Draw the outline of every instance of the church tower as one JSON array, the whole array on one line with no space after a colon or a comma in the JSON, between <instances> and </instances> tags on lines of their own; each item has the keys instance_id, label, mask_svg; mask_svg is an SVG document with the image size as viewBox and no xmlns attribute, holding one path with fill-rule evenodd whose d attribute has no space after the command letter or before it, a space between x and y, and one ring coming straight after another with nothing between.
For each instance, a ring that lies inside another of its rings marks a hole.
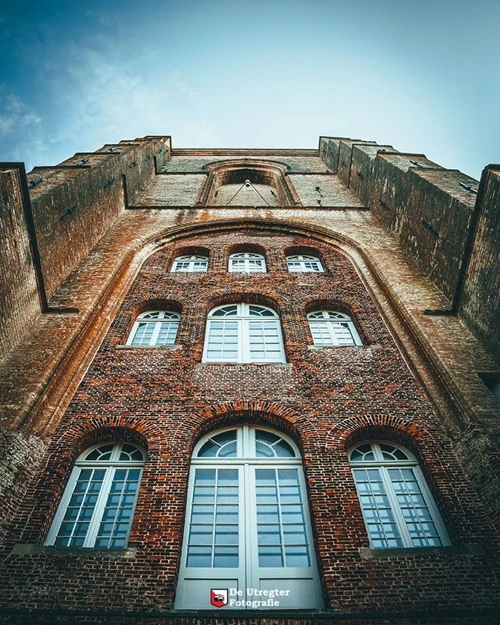
<instances>
[{"instance_id":1,"label":"church tower","mask_svg":"<svg viewBox=\"0 0 500 625\"><path fill-rule=\"evenodd\" d=\"M78 154L58 165L25 171L22 163L0 163L0 416L1 420L0 529L2 557L0 623L123 625L308 625L316 623L354 625L492 625L498 621L500 386L500 281L500 166L487 166L480 182L425 158L370 141L321 136L318 149L174 149L170 136L149 136Z\"/></svg>"}]
</instances>

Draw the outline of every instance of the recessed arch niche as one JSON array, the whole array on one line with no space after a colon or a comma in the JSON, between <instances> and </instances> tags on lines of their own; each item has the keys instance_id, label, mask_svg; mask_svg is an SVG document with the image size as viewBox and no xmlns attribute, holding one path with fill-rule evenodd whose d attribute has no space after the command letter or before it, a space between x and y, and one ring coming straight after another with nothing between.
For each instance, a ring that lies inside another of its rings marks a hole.
<instances>
[{"instance_id":1,"label":"recessed arch niche","mask_svg":"<svg viewBox=\"0 0 500 625\"><path fill-rule=\"evenodd\" d=\"M197 206L253 206L266 207L297 206L301 205L298 195L286 175L288 166L283 163L251 159L238 159L207 164L208 176L197 202Z\"/></svg>"}]
</instances>

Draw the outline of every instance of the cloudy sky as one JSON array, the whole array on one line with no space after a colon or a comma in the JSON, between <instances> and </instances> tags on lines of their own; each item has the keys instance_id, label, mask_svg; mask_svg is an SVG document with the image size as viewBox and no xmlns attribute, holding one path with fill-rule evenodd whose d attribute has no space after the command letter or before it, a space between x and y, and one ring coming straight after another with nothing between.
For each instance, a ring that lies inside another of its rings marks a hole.
<instances>
[{"instance_id":1,"label":"cloudy sky","mask_svg":"<svg viewBox=\"0 0 500 625\"><path fill-rule=\"evenodd\" d=\"M500 162L500 71L500 2L496 0L215 0L37 0L0 0L0 161L25 161L27 167L55 164L77 152L94 151L106 143L153 134L172 134L174 147L281 147L316 148L319 135L346 136L391 144L399 150L422 153L442 165L478 177L484 164Z\"/></svg>"}]
</instances>

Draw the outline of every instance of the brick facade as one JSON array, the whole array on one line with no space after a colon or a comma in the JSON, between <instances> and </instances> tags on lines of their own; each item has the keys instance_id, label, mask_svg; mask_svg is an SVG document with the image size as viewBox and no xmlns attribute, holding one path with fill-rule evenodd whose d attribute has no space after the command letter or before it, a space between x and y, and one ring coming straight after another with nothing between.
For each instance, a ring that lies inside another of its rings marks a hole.
<instances>
[{"instance_id":1,"label":"brick facade","mask_svg":"<svg viewBox=\"0 0 500 625\"><path fill-rule=\"evenodd\" d=\"M498 606L498 534L495 529L498 483L493 472L498 428L494 421L496 403L475 372L497 370L495 361L455 315L429 315L425 311L450 308L446 290L457 288L447 271L426 271L431 281L446 281L445 295L420 273L428 260L425 244L400 234L399 247L371 206L370 192L351 168L365 173L376 152L372 143L324 139L319 154L312 151L175 152L154 171L147 162L135 183L133 199L109 189L110 205L91 195L78 228L90 229L77 254L63 253L50 276L51 254L40 245L42 272L49 273L49 313L32 315L31 329L2 362L5 442L1 508L4 539L0 623L176 624L307 625L312 623L495 624ZM191 455L200 437L220 427L243 423L267 426L290 435L302 454L324 608L319 611L270 612L174 611L184 529ZM135 443L148 452L127 549L117 550L51 547L43 546L76 458L91 445L116 441ZM384 440L399 444L415 454L450 536L451 547L371 549L346 452L354 445L367 440ZM215 306L242 302L270 307L279 317L287 362L264 364L203 363L207 316ZM215 188L207 188L209 163L240 159L279 162L288 179L279 183L300 206L237 205L224 207L194 206L203 197L215 197ZM362 346L314 347L306 315L313 310L336 310L350 315L361 338ZM174 346L135 347L125 344L138 314L148 310L171 310L181 316ZM227 272L229 255L244 250L264 255L268 272L247 275ZM289 254L312 254L321 259L324 273L289 273L285 259ZM207 273L171 273L174 258L195 253L210 257ZM132 142L135 162L159 146L160 138ZM412 193L404 175L394 195ZM404 155L388 159L405 172ZM19 383L14 390L7 380L14 370ZM410 255L409 241L423 254ZM401 217L401 233L412 226ZM103 149L97 155L100 180ZM50 306L67 312L50 315ZM93 185L92 168L84 179ZM447 255L446 245L434 254Z\"/></svg>"}]
</instances>

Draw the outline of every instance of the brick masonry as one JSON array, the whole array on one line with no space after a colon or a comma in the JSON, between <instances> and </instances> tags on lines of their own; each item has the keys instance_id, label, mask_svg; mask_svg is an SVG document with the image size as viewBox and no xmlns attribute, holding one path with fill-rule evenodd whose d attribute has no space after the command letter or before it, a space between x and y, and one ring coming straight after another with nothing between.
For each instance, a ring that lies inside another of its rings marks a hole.
<instances>
[{"instance_id":1,"label":"brick masonry","mask_svg":"<svg viewBox=\"0 0 500 625\"><path fill-rule=\"evenodd\" d=\"M419 274L421 262L407 259L374 209L368 212L362 189L346 186L347 164L338 176L325 170L335 164L335 153L323 144L324 163L316 156L274 152L257 156L289 162L291 181L305 208L189 208L195 195L182 181L202 177L206 163L236 155L176 152L149 184L150 169L137 183L131 210L106 208L108 222L95 220L101 201L90 198L80 227L93 232L65 270L69 258L63 248L61 264L45 271L55 288L49 306L78 309L69 314L34 314L29 337L17 336L18 349L11 350L1 365L5 436L1 506L4 540L1 622L18 623L213 623L294 625L312 623L494 623L497 591L498 539L494 526L498 487L493 474L498 427L495 402L475 372L496 367L493 360L456 317L423 314L424 310L446 308L450 300ZM198 438L215 427L247 421L282 429L294 439L302 452L326 611L317 615L184 615L172 613L182 540L190 455ZM449 531L453 547L385 555L367 551L368 541L346 454L351 445L367 438L388 439L406 446L417 456ZM144 446L148 455L128 549L121 552L47 548L43 543L75 458L89 445L108 440L127 440ZM215 305L241 301L269 306L279 313L287 360L285 365L226 365L201 363L207 314ZM365 344L360 347L312 349L306 313L319 306L351 313ZM181 312L181 321L175 348L123 348L136 315L154 305ZM265 253L268 273L249 276L227 273L228 255L244 248ZM319 254L326 269L324 274L289 274L284 261L288 252ZM171 274L174 257L202 251L210 256L207 274ZM317 185L328 192L328 209L314 201ZM81 179L92 181L93 166L101 183L100 155ZM355 142L339 142L344 164ZM361 159L365 149L374 159L372 143L358 144Z\"/></svg>"}]
</instances>

